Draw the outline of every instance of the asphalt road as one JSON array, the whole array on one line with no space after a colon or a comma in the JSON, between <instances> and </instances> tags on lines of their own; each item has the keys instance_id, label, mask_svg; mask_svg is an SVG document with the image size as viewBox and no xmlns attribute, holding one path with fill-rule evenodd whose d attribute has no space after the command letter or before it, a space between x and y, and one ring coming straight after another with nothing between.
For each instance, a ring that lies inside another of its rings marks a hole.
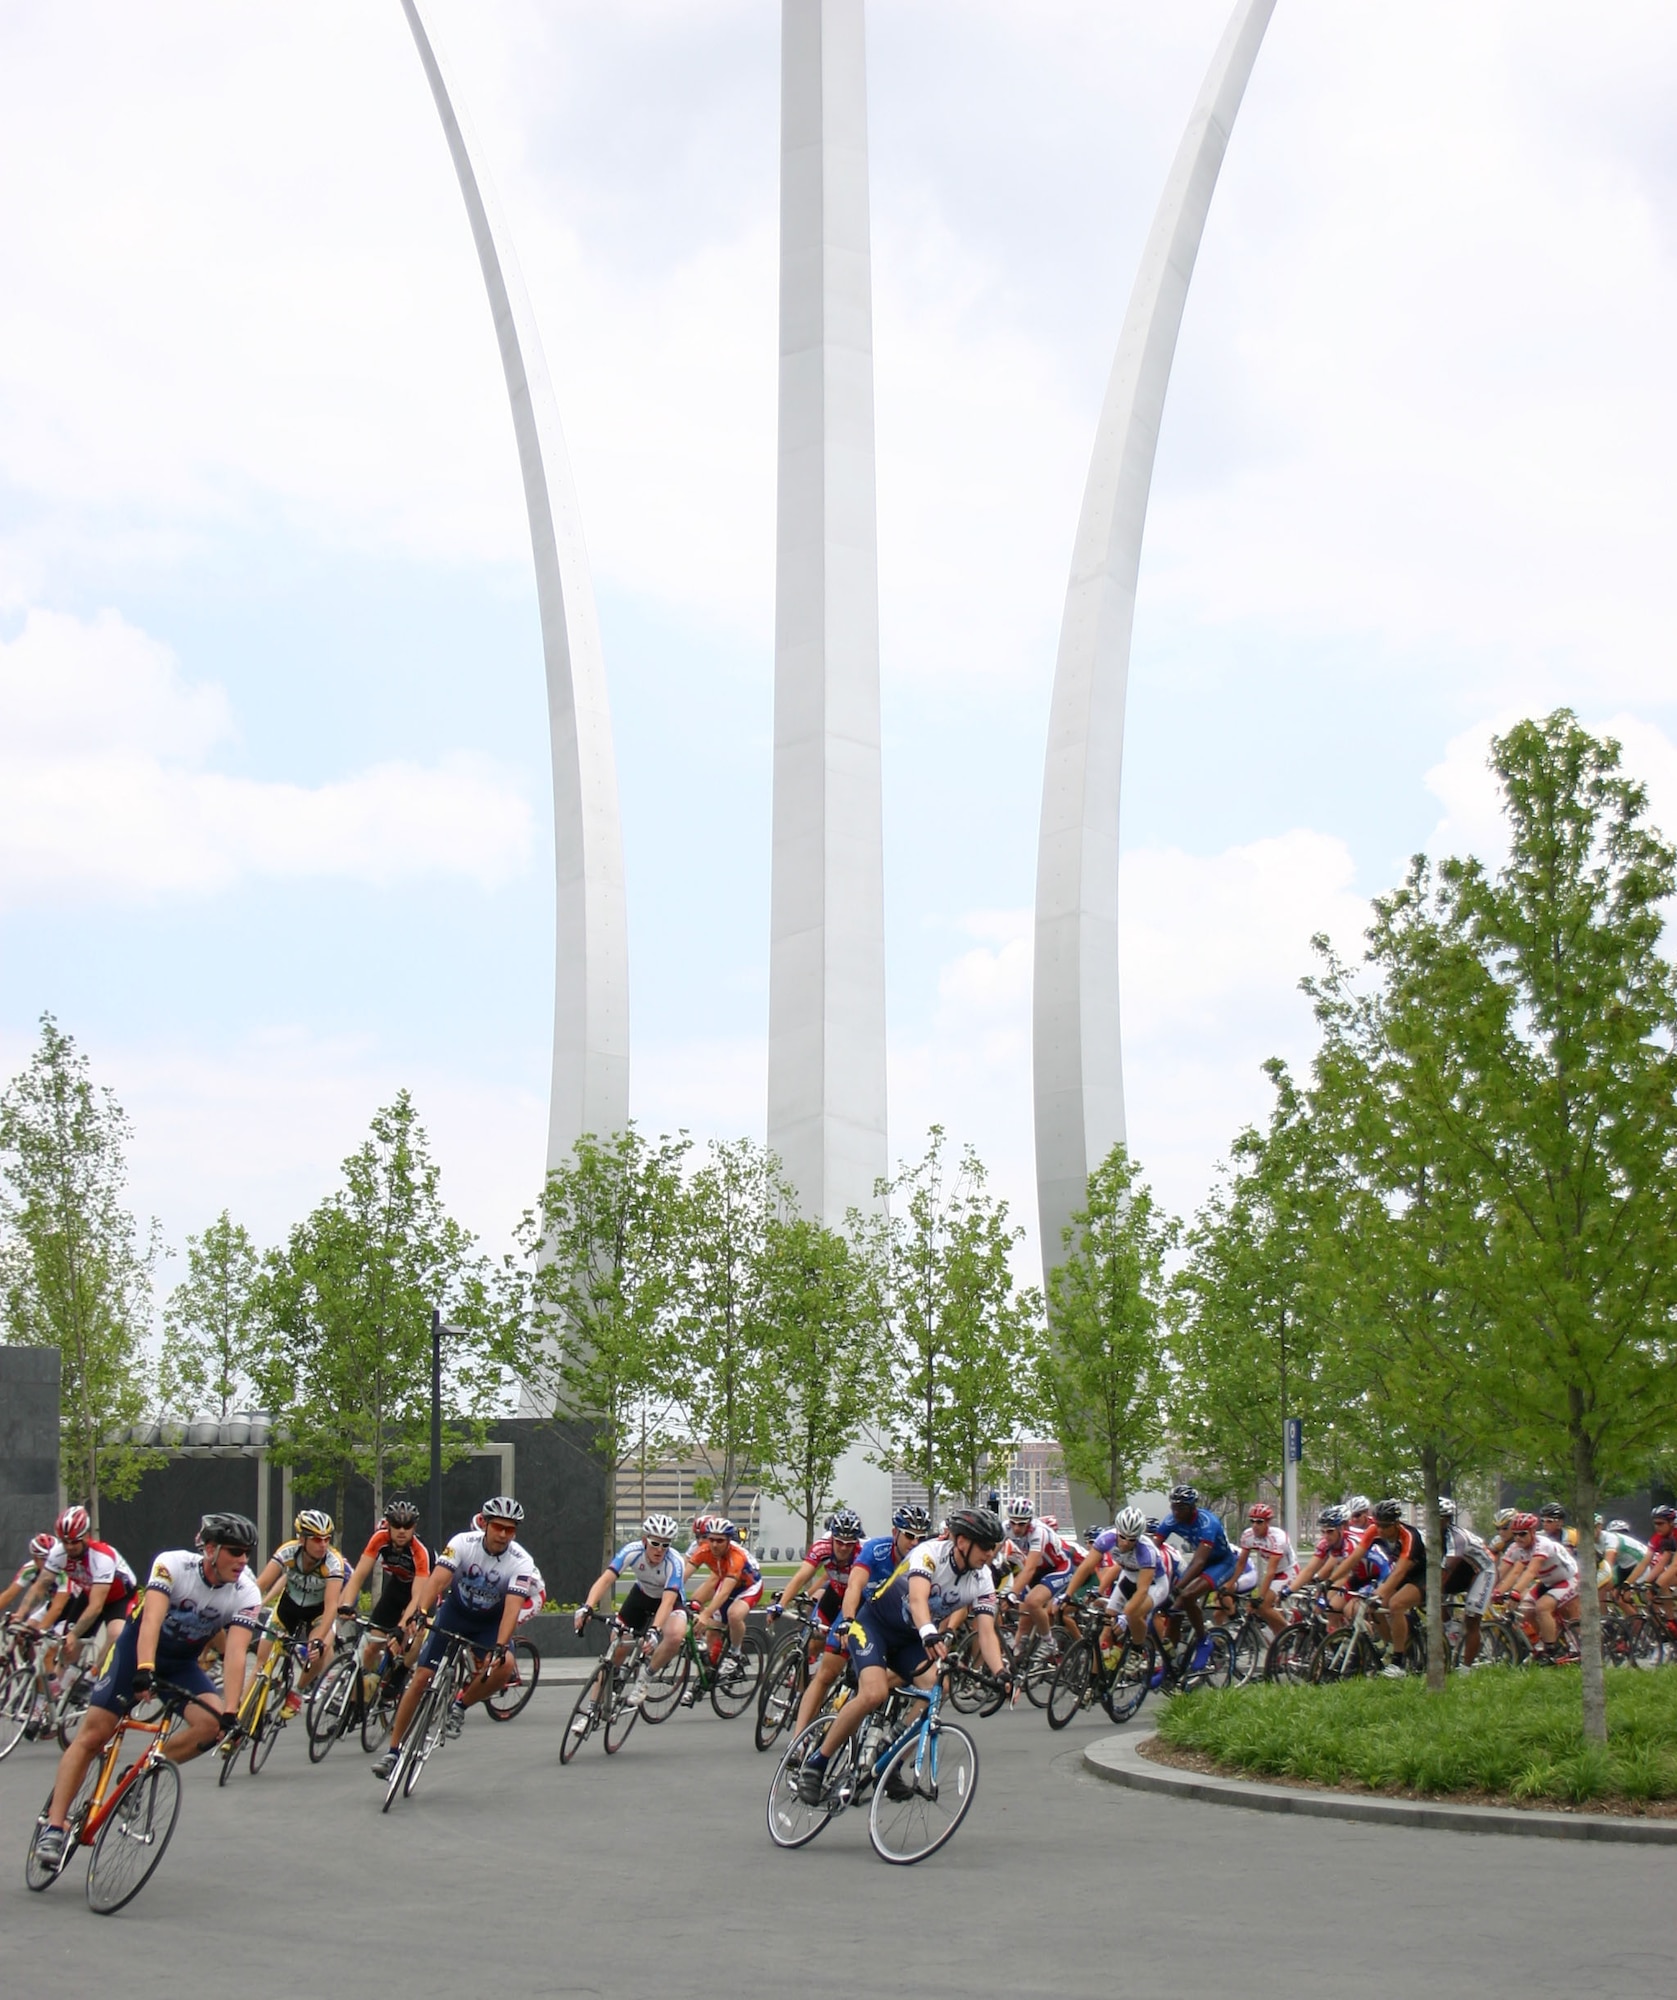
<instances>
[{"instance_id":1,"label":"asphalt road","mask_svg":"<svg viewBox=\"0 0 1677 2000\"><path fill-rule=\"evenodd\" d=\"M889 1869L872 1854L862 1814L846 1815L795 1854L773 1848L763 1822L771 1759L753 1752L746 1725L695 1712L637 1732L611 1760L593 1739L568 1770L556 1758L570 1691L541 1692L510 1726L477 1717L388 1816L359 1748L340 1745L321 1769L308 1766L301 1729L289 1731L263 1772L217 1789L208 1763L190 1768L176 1837L156 1877L127 1912L101 1919L85 1908L81 1861L46 1895L25 1891L22 1860L33 1815L50 1782L52 1754L23 1744L0 1767L0 1932L7 1969L38 1989L144 1996L230 1990L377 1990L385 1995L642 1996L1109 1994L1223 1995L1570 1996L1626 2000L1677 1993L1670 1851L1297 1821L1133 1794L1080 1774L1079 1748L1105 1726L1089 1720L1053 1736L1033 1710L977 1724L981 1787L967 1820L944 1853L912 1870Z\"/></svg>"}]
</instances>

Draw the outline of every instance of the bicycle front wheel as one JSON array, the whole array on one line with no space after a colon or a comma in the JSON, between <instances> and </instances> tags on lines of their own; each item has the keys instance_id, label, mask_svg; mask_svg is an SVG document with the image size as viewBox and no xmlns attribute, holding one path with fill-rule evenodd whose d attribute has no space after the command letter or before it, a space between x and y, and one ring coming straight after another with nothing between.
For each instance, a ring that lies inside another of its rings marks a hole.
<instances>
[{"instance_id":1,"label":"bicycle front wheel","mask_svg":"<svg viewBox=\"0 0 1677 2000\"><path fill-rule=\"evenodd\" d=\"M253 1776L258 1773L270 1755L285 1721L285 1700L290 1691L290 1675L283 1668L267 1691L252 1731L250 1746L249 1768Z\"/></svg>"},{"instance_id":2,"label":"bicycle front wheel","mask_svg":"<svg viewBox=\"0 0 1677 2000\"><path fill-rule=\"evenodd\" d=\"M614 1674L604 1726L604 1748L608 1755L615 1754L626 1740L640 1714L640 1706L630 1702L628 1698L638 1668L632 1659L625 1667Z\"/></svg>"},{"instance_id":3,"label":"bicycle front wheel","mask_svg":"<svg viewBox=\"0 0 1677 2000\"><path fill-rule=\"evenodd\" d=\"M736 1659L730 1660L726 1655L718 1664L710 1695L712 1706L719 1718L730 1720L741 1714L756 1698L764 1667L764 1643L759 1634L747 1632Z\"/></svg>"},{"instance_id":4,"label":"bicycle front wheel","mask_svg":"<svg viewBox=\"0 0 1677 2000\"><path fill-rule=\"evenodd\" d=\"M566 1726L559 1753L561 1765L569 1765L596 1724L598 1704L603 1694L607 1670L602 1668L589 1680L583 1683Z\"/></svg>"},{"instance_id":5,"label":"bicycle front wheel","mask_svg":"<svg viewBox=\"0 0 1677 2000\"><path fill-rule=\"evenodd\" d=\"M348 1732L355 1719L355 1705L362 1670L358 1657L351 1653L328 1669L311 1693L306 1712L306 1723L310 1762L322 1762L335 1742Z\"/></svg>"},{"instance_id":6,"label":"bicycle front wheel","mask_svg":"<svg viewBox=\"0 0 1677 2000\"><path fill-rule=\"evenodd\" d=\"M515 1640L510 1648L514 1666L513 1677L504 1687L487 1697L484 1704L491 1718L497 1721L509 1721L522 1712L536 1689L541 1672L541 1656L531 1640Z\"/></svg>"},{"instance_id":7,"label":"bicycle front wheel","mask_svg":"<svg viewBox=\"0 0 1677 2000\"><path fill-rule=\"evenodd\" d=\"M0 1684L0 1760L8 1755L22 1737L33 1705L35 1693L33 1670L14 1666Z\"/></svg>"},{"instance_id":8,"label":"bicycle front wheel","mask_svg":"<svg viewBox=\"0 0 1677 2000\"><path fill-rule=\"evenodd\" d=\"M806 1653L801 1638L782 1642L771 1657L762 1680L754 1732L755 1749L766 1752L795 1717L806 1681Z\"/></svg>"},{"instance_id":9,"label":"bicycle front wheel","mask_svg":"<svg viewBox=\"0 0 1677 2000\"><path fill-rule=\"evenodd\" d=\"M176 1765L157 1758L130 1783L100 1828L94 1843L86 1887L88 1904L98 1914L111 1914L121 1909L140 1892L163 1858L180 1810L181 1782Z\"/></svg>"},{"instance_id":10,"label":"bicycle front wheel","mask_svg":"<svg viewBox=\"0 0 1677 2000\"><path fill-rule=\"evenodd\" d=\"M366 1704L361 1722L361 1741L364 1752L376 1754L388 1740L406 1681L406 1670L399 1668L380 1672L373 1696Z\"/></svg>"},{"instance_id":11,"label":"bicycle front wheel","mask_svg":"<svg viewBox=\"0 0 1677 2000\"><path fill-rule=\"evenodd\" d=\"M1050 1688L1047 1703L1047 1718L1050 1729L1062 1730L1086 1704L1092 1673L1092 1649L1089 1641L1080 1639L1071 1645L1062 1658Z\"/></svg>"},{"instance_id":12,"label":"bicycle front wheel","mask_svg":"<svg viewBox=\"0 0 1677 2000\"><path fill-rule=\"evenodd\" d=\"M1265 1640L1269 1630L1257 1616L1248 1616L1242 1622L1234 1639L1232 1673L1234 1685L1245 1685L1259 1677L1264 1665L1266 1654Z\"/></svg>"},{"instance_id":13,"label":"bicycle front wheel","mask_svg":"<svg viewBox=\"0 0 1677 2000\"><path fill-rule=\"evenodd\" d=\"M869 1813L870 1840L880 1858L897 1865L911 1865L932 1855L948 1841L971 1806L978 1780L978 1753L974 1741L957 1725L944 1724L915 1732L894 1754L875 1787Z\"/></svg>"}]
</instances>

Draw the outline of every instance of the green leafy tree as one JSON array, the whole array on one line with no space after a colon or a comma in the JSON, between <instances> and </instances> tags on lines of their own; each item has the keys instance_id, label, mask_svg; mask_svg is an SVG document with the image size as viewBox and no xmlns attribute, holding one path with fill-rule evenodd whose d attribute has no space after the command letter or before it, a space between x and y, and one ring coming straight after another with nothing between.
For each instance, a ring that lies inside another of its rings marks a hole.
<instances>
[{"instance_id":1,"label":"green leafy tree","mask_svg":"<svg viewBox=\"0 0 1677 2000\"><path fill-rule=\"evenodd\" d=\"M250 1393L264 1356L268 1334L261 1256L247 1231L225 1211L198 1236L188 1237L186 1277L171 1294L164 1311L165 1330L158 1399L163 1410L187 1418L206 1413L225 1423Z\"/></svg>"},{"instance_id":2,"label":"green leafy tree","mask_svg":"<svg viewBox=\"0 0 1677 2000\"><path fill-rule=\"evenodd\" d=\"M346 1477L355 1472L371 1481L375 1511L382 1510L387 1483L405 1484L423 1476L429 1467L432 1310L466 1333L445 1350L445 1464L454 1462L482 1440L484 1421L503 1385L490 1289L469 1233L443 1210L437 1170L409 1094L375 1113L367 1141L343 1162L343 1185L292 1230L286 1247L271 1260L264 1292L273 1336L258 1372L258 1387L277 1418L278 1455L335 1484L340 1518Z\"/></svg>"},{"instance_id":3,"label":"green leafy tree","mask_svg":"<svg viewBox=\"0 0 1677 2000\"><path fill-rule=\"evenodd\" d=\"M56 1346L61 1357L64 1476L70 1491L84 1495L97 1530L102 1495L118 1498L132 1492L150 1459L118 1440L146 1409L142 1344L150 1323L157 1226L144 1236L122 1202L130 1124L109 1087L94 1087L86 1058L50 1014L43 1014L36 1054L0 1097L0 1311L8 1337L18 1344Z\"/></svg>"},{"instance_id":4,"label":"green leafy tree","mask_svg":"<svg viewBox=\"0 0 1677 2000\"><path fill-rule=\"evenodd\" d=\"M1163 1407L1168 1384L1164 1339L1166 1265L1180 1234L1176 1220L1162 1213L1121 1143L1089 1176L1084 1207L1065 1234L1066 1259L1049 1277L1049 1330L1040 1370L1047 1406L1070 1479L1099 1496L1111 1519L1163 1441Z\"/></svg>"},{"instance_id":5,"label":"green leafy tree","mask_svg":"<svg viewBox=\"0 0 1677 2000\"><path fill-rule=\"evenodd\" d=\"M776 1218L790 1213L794 1197L765 1149L743 1139L711 1143L706 1161L685 1183L679 1210L678 1283L671 1316L667 1363L672 1401L693 1449L706 1466L704 1498L723 1514L734 1514L741 1489L755 1480L771 1455L771 1437L779 1415L763 1362L770 1345L768 1268L770 1244Z\"/></svg>"},{"instance_id":6,"label":"green leafy tree","mask_svg":"<svg viewBox=\"0 0 1677 2000\"><path fill-rule=\"evenodd\" d=\"M761 1359L764 1401L773 1409L761 1472L763 1489L803 1517L806 1540L814 1540L817 1518L844 1496L834 1492L838 1465L845 1453L862 1439L880 1391L885 1366L883 1308L870 1264L842 1235L815 1222L797 1218L772 1220L767 1233L762 1278L765 1343Z\"/></svg>"},{"instance_id":7,"label":"green leafy tree","mask_svg":"<svg viewBox=\"0 0 1677 2000\"><path fill-rule=\"evenodd\" d=\"M1413 1111L1441 1171L1475 1191L1484 1252L1462 1262L1486 1325L1488 1387L1515 1452L1569 1483L1585 1579L1595 1572L1593 1516L1601 1495L1637 1483L1673 1435L1671 1326L1677 1309L1677 1262L1669 1255L1677 1203L1677 974L1663 951L1663 906L1677 888L1677 853L1648 826L1646 791L1620 773L1618 744L1591 737L1563 710L1516 726L1492 745L1510 831L1509 859L1494 874L1476 860L1417 861L1404 888L1379 905L1373 952L1392 990L1386 1036L1408 1064ZM1597 1599L1587 1586L1580 1595L1584 1732L1605 1741L1605 1707Z\"/></svg>"},{"instance_id":8,"label":"green leafy tree","mask_svg":"<svg viewBox=\"0 0 1677 2000\"><path fill-rule=\"evenodd\" d=\"M647 1468L674 1445L667 1326L681 1246L682 1165L689 1148L685 1137L648 1140L632 1126L605 1139L585 1134L562 1166L549 1172L538 1209L525 1214L517 1236L522 1260L508 1262L512 1307L503 1314L502 1358L531 1391L534 1400L564 1419L589 1424L595 1449L616 1479L638 1463L644 1514ZM604 1534L609 1548L615 1526L609 1507Z\"/></svg>"},{"instance_id":9,"label":"green leafy tree","mask_svg":"<svg viewBox=\"0 0 1677 2000\"><path fill-rule=\"evenodd\" d=\"M887 1213L872 1224L868 1237L890 1316L895 1353L888 1409L893 1437L885 1458L925 1487L934 1517L943 1499L978 1495L993 1462L1003 1457L1038 1406L1032 1367L1039 1305L1036 1295L1017 1286L1011 1267L1012 1252L1024 1232L1009 1223L1006 1203L988 1192L984 1167L969 1146L952 1176L946 1172L944 1128L933 1126L924 1158L889 1184Z\"/></svg>"}]
</instances>

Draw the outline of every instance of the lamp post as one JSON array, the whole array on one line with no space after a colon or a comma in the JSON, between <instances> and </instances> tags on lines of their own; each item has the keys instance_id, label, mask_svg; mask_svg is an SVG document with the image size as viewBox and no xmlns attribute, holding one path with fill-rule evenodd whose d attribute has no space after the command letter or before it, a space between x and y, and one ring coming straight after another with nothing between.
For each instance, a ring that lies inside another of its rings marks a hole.
<instances>
[{"instance_id":1,"label":"lamp post","mask_svg":"<svg viewBox=\"0 0 1677 2000\"><path fill-rule=\"evenodd\" d=\"M432 1561L436 1559L442 1547L442 1490L441 1361L441 1344L442 1324L440 1310L434 1307L431 1320L431 1403L429 1516Z\"/></svg>"}]
</instances>

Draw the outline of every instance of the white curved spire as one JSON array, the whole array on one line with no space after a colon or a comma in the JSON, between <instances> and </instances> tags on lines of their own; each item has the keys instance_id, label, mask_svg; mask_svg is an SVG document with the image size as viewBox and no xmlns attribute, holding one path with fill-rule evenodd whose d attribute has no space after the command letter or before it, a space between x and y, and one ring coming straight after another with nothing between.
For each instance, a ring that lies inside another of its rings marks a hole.
<instances>
[{"instance_id":1,"label":"white curved spire","mask_svg":"<svg viewBox=\"0 0 1677 2000\"><path fill-rule=\"evenodd\" d=\"M489 175L438 46L416 0L401 1L433 94L462 191L492 311L517 438L534 559L549 704L556 867L555 1002L547 1163L560 1164L582 1133L615 1133L627 1124L629 1068L627 929L620 817L611 727L598 623L578 505L562 431L534 316Z\"/></svg>"},{"instance_id":2,"label":"white curved spire","mask_svg":"<svg viewBox=\"0 0 1677 2000\"><path fill-rule=\"evenodd\" d=\"M1060 1262L1064 1232L1083 1200L1087 1175L1125 1135L1119 1006L1118 855L1124 712L1139 561L1158 433L1187 291L1228 138L1275 2L1239 0L1206 74L1147 239L1117 348L1097 432L1076 539L1054 680L1040 827L1035 930L1033 1033L1036 1156L1044 1273Z\"/></svg>"}]
</instances>

